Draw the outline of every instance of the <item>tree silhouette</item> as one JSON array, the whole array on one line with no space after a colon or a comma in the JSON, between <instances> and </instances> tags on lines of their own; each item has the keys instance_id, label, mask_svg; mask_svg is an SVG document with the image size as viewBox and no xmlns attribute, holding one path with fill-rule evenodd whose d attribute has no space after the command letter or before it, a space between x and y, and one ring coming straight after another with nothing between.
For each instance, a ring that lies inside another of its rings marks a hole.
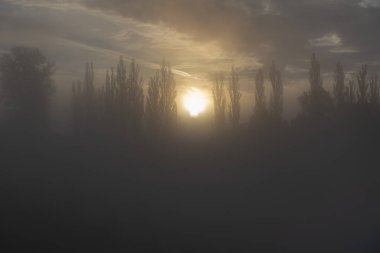
<instances>
[{"instance_id":1,"label":"tree silhouette","mask_svg":"<svg viewBox=\"0 0 380 253\"><path fill-rule=\"evenodd\" d=\"M320 64L317 59L315 54L312 54L311 61L310 72L309 70L310 91L305 93L299 97L299 102L300 102L303 115L315 119L320 119L326 116L331 111L332 107L332 101L330 96L328 92L323 89L322 83Z\"/></svg>"},{"instance_id":2,"label":"tree silhouette","mask_svg":"<svg viewBox=\"0 0 380 253\"><path fill-rule=\"evenodd\" d=\"M345 74L342 66L340 62L338 62L336 66L335 75L334 77L335 81L333 89L335 102L337 108L341 108L344 102L345 98Z\"/></svg>"},{"instance_id":3,"label":"tree silhouette","mask_svg":"<svg viewBox=\"0 0 380 253\"><path fill-rule=\"evenodd\" d=\"M345 102L349 104L354 104L356 100L356 88L354 80L350 79L348 82L348 84L345 88Z\"/></svg>"},{"instance_id":4,"label":"tree silhouette","mask_svg":"<svg viewBox=\"0 0 380 253\"><path fill-rule=\"evenodd\" d=\"M176 126L177 120L177 109L176 98L177 94L176 89L176 85L173 73L169 65L164 61L163 61L159 70L154 77L150 79L148 86L148 95L146 105L146 117L147 127L150 131L151 134L156 136L159 134L164 137L171 135L171 134Z\"/></svg>"},{"instance_id":5,"label":"tree silhouette","mask_svg":"<svg viewBox=\"0 0 380 253\"><path fill-rule=\"evenodd\" d=\"M357 73L356 77L357 83L357 93L358 103L361 105L363 105L367 103L368 101L368 89L369 87L367 73L368 75L367 69L367 65L362 65L362 66L361 70Z\"/></svg>"},{"instance_id":6,"label":"tree silhouette","mask_svg":"<svg viewBox=\"0 0 380 253\"><path fill-rule=\"evenodd\" d=\"M74 81L72 85L72 98L71 103L72 107L73 123L73 128L75 132L80 132L83 130L84 118L84 111L83 107L84 105L82 97L82 85L80 81L78 80L79 81Z\"/></svg>"},{"instance_id":7,"label":"tree silhouette","mask_svg":"<svg viewBox=\"0 0 380 253\"><path fill-rule=\"evenodd\" d=\"M224 74L221 72L214 74L214 82L212 90L213 97L214 103L214 109L215 125L218 130L221 130L225 128L225 111L226 103L224 87Z\"/></svg>"},{"instance_id":8,"label":"tree silhouette","mask_svg":"<svg viewBox=\"0 0 380 253\"><path fill-rule=\"evenodd\" d=\"M162 131L165 132L170 133L177 124L177 109L176 98L177 94L176 89L176 85L173 73L170 66L164 61L161 66L160 75L161 78L159 83L160 85L160 93L161 95L159 104L160 106L162 121Z\"/></svg>"},{"instance_id":9,"label":"tree silhouette","mask_svg":"<svg viewBox=\"0 0 380 253\"><path fill-rule=\"evenodd\" d=\"M146 126L148 133L154 136L158 135L160 123L159 121L160 119L160 107L159 109L160 103L160 73L157 71L154 77L151 77L149 82L148 85L148 92L147 96L145 114L146 122Z\"/></svg>"},{"instance_id":10,"label":"tree silhouette","mask_svg":"<svg viewBox=\"0 0 380 253\"><path fill-rule=\"evenodd\" d=\"M267 114L266 101L265 93L264 78L263 70L261 69L257 71L255 78L255 102L254 115L254 119L259 123L263 123Z\"/></svg>"},{"instance_id":11,"label":"tree silhouette","mask_svg":"<svg viewBox=\"0 0 380 253\"><path fill-rule=\"evenodd\" d=\"M128 108L128 119L129 125L128 129L132 134L142 131L142 122L144 111L144 97L142 85L143 80L140 74L140 69L138 65L133 58L130 65L128 78L127 80L127 84L128 91L127 89L128 98L127 96Z\"/></svg>"},{"instance_id":12,"label":"tree silhouette","mask_svg":"<svg viewBox=\"0 0 380 253\"><path fill-rule=\"evenodd\" d=\"M115 105L116 87L115 82L114 69L112 68L109 70L107 70L104 91L104 113L107 117L110 121L113 117Z\"/></svg>"},{"instance_id":13,"label":"tree silhouette","mask_svg":"<svg viewBox=\"0 0 380 253\"><path fill-rule=\"evenodd\" d=\"M106 75L105 82L104 86L100 88L100 90L98 93L98 117L100 120L101 127L103 131L110 133L114 132L115 128L118 124L116 116L116 96L117 92L116 87L116 82L113 68L106 71Z\"/></svg>"},{"instance_id":14,"label":"tree silhouette","mask_svg":"<svg viewBox=\"0 0 380 253\"><path fill-rule=\"evenodd\" d=\"M54 90L52 75L54 71L54 64L47 60L45 56L38 49L23 47L16 47L11 49L9 53L5 53L0 57L1 91L6 108L5 113L5 118L7 122L13 129L18 128L30 131L44 130L48 127L49 117L49 98Z\"/></svg>"},{"instance_id":15,"label":"tree silhouette","mask_svg":"<svg viewBox=\"0 0 380 253\"><path fill-rule=\"evenodd\" d=\"M372 75L369 82L370 93L369 96L369 101L372 105L376 107L378 106L380 101L379 95L378 77L377 75Z\"/></svg>"},{"instance_id":16,"label":"tree silhouette","mask_svg":"<svg viewBox=\"0 0 380 253\"><path fill-rule=\"evenodd\" d=\"M87 63L83 85L79 82L74 82L73 87L73 99L72 97L73 112L74 128L82 132L90 132L95 133L103 132L124 137L128 134L131 136L141 133L142 129L142 120L144 112L144 96L142 84L142 79L139 66L133 59L129 67L129 72L127 72L126 66L122 57L120 57L115 72L114 67L106 71L105 81L104 85L97 90L94 85L94 71L92 63Z\"/></svg>"},{"instance_id":17,"label":"tree silhouette","mask_svg":"<svg viewBox=\"0 0 380 253\"><path fill-rule=\"evenodd\" d=\"M277 70L276 66L274 62L273 61L269 72L269 77L271 84L272 88L272 92L270 102L270 107L271 115L275 123L281 123L282 119L283 107L283 85L281 75L281 71Z\"/></svg>"},{"instance_id":18,"label":"tree silhouette","mask_svg":"<svg viewBox=\"0 0 380 253\"><path fill-rule=\"evenodd\" d=\"M96 104L96 92L94 84L94 72L93 63L88 62L87 64L86 62L86 68L84 80L83 95L84 107L85 113L84 111L86 128L89 131L93 131L96 126L97 111Z\"/></svg>"},{"instance_id":19,"label":"tree silhouette","mask_svg":"<svg viewBox=\"0 0 380 253\"><path fill-rule=\"evenodd\" d=\"M228 88L230 100L229 110L230 108L230 114L229 114L232 127L235 128L238 126L240 118L240 102L241 96L239 80L239 74L238 70L234 67L231 68L229 87Z\"/></svg>"},{"instance_id":20,"label":"tree silhouette","mask_svg":"<svg viewBox=\"0 0 380 253\"><path fill-rule=\"evenodd\" d=\"M115 111L117 122L117 131L122 137L126 134L128 126L128 93L127 74L127 70L126 65L122 56L120 56L119 61L116 68L116 83L115 81L116 89L116 104Z\"/></svg>"},{"instance_id":21,"label":"tree silhouette","mask_svg":"<svg viewBox=\"0 0 380 253\"><path fill-rule=\"evenodd\" d=\"M85 71L83 84L79 81L74 82L72 89L73 95L72 99L73 119L73 126L76 131L83 133L93 134L97 127L98 111L98 103L96 91L94 84L94 72L93 63L87 62L85 67Z\"/></svg>"}]
</instances>

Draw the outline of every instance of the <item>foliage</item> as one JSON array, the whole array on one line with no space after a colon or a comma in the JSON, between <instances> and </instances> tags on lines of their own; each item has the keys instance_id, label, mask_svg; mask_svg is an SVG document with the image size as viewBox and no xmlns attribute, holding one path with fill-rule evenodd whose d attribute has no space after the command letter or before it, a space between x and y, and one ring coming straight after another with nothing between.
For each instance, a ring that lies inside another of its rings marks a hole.
<instances>
[{"instance_id":1,"label":"foliage","mask_svg":"<svg viewBox=\"0 0 380 253\"><path fill-rule=\"evenodd\" d=\"M132 132L136 133L142 131L142 123L144 111L144 95L142 86L143 80L140 73L140 68L138 64L137 65L134 59L133 59L130 65L129 69L129 73L127 81L128 92L127 93L127 102L128 102L127 106L128 112L127 111L128 125L128 129Z\"/></svg>"},{"instance_id":2,"label":"foliage","mask_svg":"<svg viewBox=\"0 0 380 253\"><path fill-rule=\"evenodd\" d=\"M157 71L155 75L156 76L151 77L149 82L148 85L148 91L146 103L145 118L146 116L146 127L149 133L152 135L156 136L158 132L160 117L160 107L159 109L160 101L160 72Z\"/></svg>"},{"instance_id":3,"label":"foliage","mask_svg":"<svg viewBox=\"0 0 380 253\"><path fill-rule=\"evenodd\" d=\"M224 74L221 72L219 72L214 74L214 82L212 90L213 97L214 103L214 111L215 125L218 130L221 130L225 128L225 112L226 102L224 86Z\"/></svg>"},{"instance_id":4,"label":"foliage","mask_svg":"<svg viewBox=\"0 0 380 253\"><path fill-rule=\"evenodd\" d=\"M273 61L269 72L269 78L271 83L272 91L270 101L270 110L272 119L277 123L281 123L282 119L283 107L283 85L281 75L281 71L277 70L276 66L274 62Z\"/></svg>"},{"instance_id":5,"label":"foliage","mask_svg":"<svg viewBox=\"0 0 380 253\"><path fill-rule=\"evenodd\" d=\"M263 69L261 69L256 73L255 80L255 99L254 118L261 122L265 118L267 113L266 104L265 90Z\"/></svg>"},{"instance_id":6,"label":"foliage","mask_svg":"<svg viewBox=\"0 0 380 253\"><path fill-rule=\"evenodd\" d=\"M332 100L329 94L322 86L323 82L321 76L320 64L314 53L311 58L311 64L309 74L310 90L299 97L299 103L300 103L303 115L304 116L311 118L315 120L320 120L325 117L331 112L333 107Z\"/></svg>"},{"instance_id":7,"label":"foliage","mask_svg":"<svg viewBox=\"0 0 380 253\"><path fill-rule=\"evenodd\" d=\"M358 103L362 105L365 105L368 101L368 89L369 87L367 73L368 75L367 66L368 65L362 65L362 66L361 70L357 73L356 77L357 83L357 93Z\"/></svg>"},{"instance_id":8,"label":"foliage","mask_svg":"<svg viewBox=\"0 0 380 253\"><path fill-rule=\"evenodd\" d=\"M229 114L232 127L235 128L239 125L240 115L240 100L242 95L240 91L239 76L239 71L234 67L231 68L229 87L228 88L228 90L230 99L230 103L229 107L230 111L230 114Z\"/></svg>"},{"instance_id":9,"label":"foliage","mask_svg":"<svg viewBox=\"0 0 380 253\"><path fill-rule=\"evenodd\" d=\"M335 104L337 107L342 107L343 103L344 105L345 96L344 91L345 93L345 74L341 63L339 61L336 66L335 74L334 78L335 82L334 84L333 91L334 96Z\"/></svg>"},{"instance_id":10,"label":"foliage","mask_svg":"<svg viewBox=\"0 0 380 253\"><path fill-rule=\"evenodd\" d=\"M81 81L74 81L72 88L73 94L72 101L73 117L74 121L73 125L77 131L82 132L94 132L97 124L96 120L97 118L97 102L95 89L94 82L94 70L93 63L87 62L85 67L85 71L83 85Z\"/></svg>"},{"instance_id":11,"label":"foliage","mask_svg":"<svg viewBox=\"0 0 380 253\"><path fill-rule=\"evenodd\" d=\"M355 103L356 99L356 88L355 84L353 80L349 80L348 84L345 88L345 92L344 97L345 95L345 101L347 104L351 104Z\"/></svg>"},{"instance_id":12,"label":"foliage","mask_svg":"<svg viewBox=\"0 0 380 253\"><path fill-rule=\"evenodd\" d=\"M175 79L174 78L173 73L169 65L164 62L161 65L160 70L156 72L156 75L150 79L148 86L148 93L146 105L146 117L147 127L151 134L155 135L160 134L164 136L170 135L176 126L177 120L177 111L176 96L177 96Z\"/></svg>"},{"instance_id":13,"label":"foliage","mask_svg":"<svg viewBox=\"0 0 380 253\"><path fill-rule=\"evenodd\" d=\"M97 90L94 84L94 71L92 63L87 63L86 66L83 88L80 81L73 82L73 97L72 101L73 111L74 126L77 131L90 133L105 132L123 136L129 135L133 136L141 132L142 128L142 120L144 112L144 97L142 85L142 79L139 67L133 59L130 65L128 73L124 60L120 57L115 72L113 67L106 72L105 84Z\"/></svg>"},{"instance_id":14,"label":"foliage","mask_svg":"<svg viewBox=\"0 0 380 253\"><path fill-rule=\"evenodd\" d=\"M369 88L370 92L369 97L369 101L372 105L377 106L378 106L380 101L379 94L380 96L379 92L378 77L377 75L372 75L369 82Z\"/></svg>"},{"instance_id":15,"label":"foliage","mask_svg":"<svg viewBox=\"0 0 380 253\"><path fill-rule=\"evenodd\" d=\"M5 113L5 117L8 123L13 127L35 130L42 130L48 128L48 120L50 96L54 91L52 76L54 69L54 64L48 60L37 48L17 47L11 49L9 53L4 53L0 58L1 89L2 97L5 103L6 108Z\"/></svg>"}]
</instances>

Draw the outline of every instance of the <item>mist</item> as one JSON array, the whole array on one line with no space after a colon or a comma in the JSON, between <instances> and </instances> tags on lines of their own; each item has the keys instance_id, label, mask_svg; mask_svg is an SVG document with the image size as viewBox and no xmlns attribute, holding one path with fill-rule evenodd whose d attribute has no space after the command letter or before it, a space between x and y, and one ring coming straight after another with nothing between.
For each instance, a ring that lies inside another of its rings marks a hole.
<instances>
[{"instance_id":1,"label":"mist","mask_svg":"<svg viewBox=\"0 0 380 253\"><path fill-rule=\"evenodd\" d=\"M1 249L5 252L279 252L380 252L379 147L380 142L379 23L380 4L377 0L263 1L239 0L218 1L210 0L145 0L141 1L57 0L2 0L0 4L0 194L1 204L0 217Z\"/></svg>"}]
</instances>

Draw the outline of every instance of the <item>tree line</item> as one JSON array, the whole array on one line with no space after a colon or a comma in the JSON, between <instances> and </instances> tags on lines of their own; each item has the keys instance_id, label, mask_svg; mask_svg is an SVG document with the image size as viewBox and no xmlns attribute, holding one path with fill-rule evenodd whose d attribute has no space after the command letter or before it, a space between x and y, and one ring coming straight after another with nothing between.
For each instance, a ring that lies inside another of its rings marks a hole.
<instances>
[{"instance_id":1,"label":"tree line","mask_svg":"<svg viewBox=\"0 0 380 253\"><path fill-rule=\"evenodd\" d=\"M157 70L154 76L150 78L148 85L147 96L144 95L143 82L139 65L133 59L128 66L121 56L116 66L106 71L105 82L101 87L96 88L94 82L94 70L93 63L87 63L83 82L78 80L73 83L72 88L73 95L72 98L73 122L74 130L80 133L102 133L113 134L123 136L139 136L144 132L155 137L167 135L175 128L177 119L176 89L176 85L172 70L166 62L162 62L159 70Z\"/></svg>"},{"instance_id":2,"label":"tree line","mask_svg":"<svg viewBox=\"0 0 380 253\"><path fill-rule=\"evenodd\" d=\"M147 81L147 90L143 89L143 79L139 65L133 59L128 65L121 56L116 65L107 70L101 87L95 85L94 63L86 63L83 80L74 81L72 85L72 102L73 128L76 133L85 134L103 134L133 137L145 134L151 137L170 137L177 127L176 81L170 65L164 61L154 75ZM4 108L4 117L8 125L14 127L26 126L30 129L43 129L48 126L48 113L50 96L54 91L53 79L54 65L38 49L21 47L17 47L0 56L0 101ZM377 74L370 74L365 64L351 79L344 71L342 64L338 62L334 74L334 82L332 95L324 89L321 73L321 66L315 54L310 59L309 80L309 89L297 99L302 111L293 122L321 122L341 117L354 117L365 114L375 118L380 117L380 90ZM283 126L284 88L281 72L273 61L268 70L258 69L252 82L255 92L253 114L251 118L252 125L256 127L276 127ZM235 129L239 126L242 94L240 86L240 73L238 68L232 67L229 73L217 72L212 75L212 93L214 105L214 122L216 131L222 131L229 125ZM266 96L266 79L269 83L270 95Z\"/></svg>"}]
</instances>

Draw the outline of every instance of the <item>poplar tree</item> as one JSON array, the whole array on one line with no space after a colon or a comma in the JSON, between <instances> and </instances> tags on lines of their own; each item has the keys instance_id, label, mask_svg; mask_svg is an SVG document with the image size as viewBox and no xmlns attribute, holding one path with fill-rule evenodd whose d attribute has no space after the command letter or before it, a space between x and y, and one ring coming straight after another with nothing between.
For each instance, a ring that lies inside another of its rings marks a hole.
<instances>
[{"instance_id":1,"label":"poplar tree","mask_svg":"<svg viewBox=\"0 0 380 253\"><path fill-rule=\"evenodd\" d=\"M226 103L224 85L224 74L221 72L214 74L214 81L212 90L214 105L214 113L215 125L218 130L221 130L225 128L225 111Z\"/></svg>"},{"instance_id":2,"label":"poplar tree","mask_svg":"<svg viewBox=\"0 0 380 253\"><path fill-rule=\"evenodd\" d=\"M142 130L142 122L144 111L144 97L143 90L142 86L143 80L140 73L140 68L138 64L133 59L130 65L129 70L127 82L127 86L128 88L127 92L128 96L127 95L128 109L128 119L129 125L128 129L130 134L135 134Z\"/></svg>"},{"instance_id":3,"label":"poplar tree","mask_svg":"<svg viewBox=\"0 0 380 253\"><path fill-rule=\"evenodd\" d=\"M369 101L372 105L377 107L379 104L380 100L379 95L380 95L379 93L378 76L376 75L372 75L369 82L370 92L369 97Z\"/></svg>"},{"instance_id":4,"label":"poplar tree","mask_svg":"<svg viewBox=\"0 0 380 253\"><path fill-rule=\"evenodd\" d=\"M276 66L274 62L273 61L269 72L269 78L271 83L272 91L270 101L270 112L273 119L276 123L280 123L282 121L283 105L283 85L281 75L281 71L277 70Z\"/></svg>"},{"instance_id":5,"label":"poplar tree","mask_svg":"<svg viewBox=\"0 0 380 253\"><path fill-rule=\"evenodd\" d=\"M240 102L241 96L239 80L239 74L238 70L234 67L232 67L231 70L230 75L229 86L228 88L230 100L229 111L230 121L233 128L235 128L239 125L240 115Z\"/></svg>"},{"instance_id":6,"label":"poplar tree","mask_svg":"<svg viewBox=\"0 0 380 253\"><path fill-rule=\"evenodd\" d=\"M345 90L345 74L341 63L339 61L336 66L336 68L334 78L335 84L334 82L333 91L336 108L341 108L344 102Z\"/></svg>"},{"instance_id":7,"label":"poplar tree","mask_svg":"<svg viewBox=\"0 0 380 253\"><path fill-rule=\"evenodd\" d=\"M54 90L54 83L52 77L54 70L54 64L45 57L39 49L23 47L16 47L0 56L0 93L5 106L4 115L7 122L12 129L19 128L24 131L35 131L46 130L49 126L49 117L50 97Z\"/></svg>"},{"instance_id":8,"label":"poplar tree","mask_svg":"<svg viewBox=\"0 0 380 253\"><path fill-rule=\"evenodd\" d=\"M264 77L263 70L261 69L257 71L255 78L255 103L254 114L254 118L259 121L263 121L265 117L267 112L266 105L265 89L264 82Z\"/></svg>"},{"instance_id":9,"label":"poplar tree","mask_svg":"<svg viewBox=\"0 0 380 253\"><path fill-rule=\"evenodd\" d=\"M155 135L168 136L172 134L176 127L177 121L177 109L176 98L177 94L176 89L176 84L173 73L170 66L164 61L163 61L160 68L161 69L156 72L155 76L150 79L148 86L148 94L146 104L146 119L147 127L151 133Z\"/></svg>"},{"instance_id":10,"label":"poplar tree","mask_svg":"<svg viewBox=\"0 0 380 253\"><path fill-rule=\"evenodd\" d=\"M367 65L363 64L361 70L357 73L356 77L357 83L357 93L358 103L362 105L366 104L368 101L368 87L369 89Z\"/></svg>"},{"instance_id":11,"label":"poplar tree","mask_svg":"<svg viewBox=\"0 0 380 253\"><path fill-rule=\"evenodd\" d=\"M321 69L319 61L317 59L315 54L312 54L309 73L310 90L299 97L299 101L301 105L303 115L315 119L321 119L326 116L331 110L333 106L332 100L328 92L323 88L323 84L321 76Z\"/></svg>"}]
</instances>

